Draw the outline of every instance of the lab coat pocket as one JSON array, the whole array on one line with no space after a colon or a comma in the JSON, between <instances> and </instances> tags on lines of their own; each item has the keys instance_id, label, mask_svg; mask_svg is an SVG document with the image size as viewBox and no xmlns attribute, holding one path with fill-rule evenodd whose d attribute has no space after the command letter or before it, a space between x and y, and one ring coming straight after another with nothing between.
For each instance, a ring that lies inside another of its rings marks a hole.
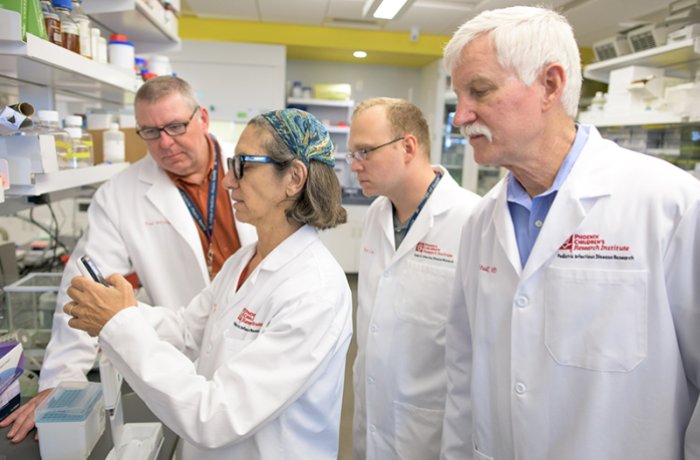
<instances>
[{"instance_id":1,"label":"lab coat pocket","mask_svg":"<svg viewBox=\"0 0 700 460\"><path fill-rule=\"evenodd\" d=\"M443 410L424 409L405 403L394 401L394 426L396 451L400 460L423 460L438 459L441 443L442 427L444 412Z\"/></svg>"},{"instance_id":2,"label":"lab coat pocket","mask_svg":"<svg viewBox=\"0 0 700 460\"><path fill-rule=\"evenodd\" d=\"M648 285L646 270L602 270L549 268L546 275L545 302L545 344L551 355L559 364L604 372L628 372L639 364L647 355L648 319L647 291Z\"/></svg>"},{"instance_id":3,"label":"lab coat pocket","mask_svg":"<svg viewBox=\"0 0 700 460\"><path fill-rule=\"evenodd\" d=\"M473 445L474 459L477 460L494 460L494 458L487 455L480 451L477 443L475 439L473 439Z\"/></svg>"},{"instance_id":4,"label":"lab coat pocket","mask_svg":"<svg viewBox=\"0 0 700 460\"><path fill-rule=\"evenodd\" d=\"M430 327L444 327L446 321L447 307L450 301L450 296L453 287L455 270L454 266L443 267L422 262L409 261L404 263L401 271L398 296L398 300L395 304L395 312L400 319Z\"/></svg>"}]
</instances>

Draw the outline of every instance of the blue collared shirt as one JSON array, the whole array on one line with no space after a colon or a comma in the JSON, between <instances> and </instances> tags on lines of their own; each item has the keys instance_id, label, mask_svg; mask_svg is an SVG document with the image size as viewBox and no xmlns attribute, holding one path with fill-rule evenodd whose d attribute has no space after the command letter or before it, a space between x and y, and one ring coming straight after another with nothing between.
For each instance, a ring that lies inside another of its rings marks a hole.
<instances>
[{"instance_id":1,"label":"blue collared shirt","mask_svg":"<svg viewBox=\"0 0 700 460\"><path fill-rule=\"evenodd\" d=\"M577 133L573 145L564 160L551 187L541 194L531 198L526 191L513 175L509 173L507 188L507 197L508 205L514 227L516 239L522 266L524 267L547 216L559 190L571 171L589 137L589 126L577 125Z\"/></svg>"}]
</instances>

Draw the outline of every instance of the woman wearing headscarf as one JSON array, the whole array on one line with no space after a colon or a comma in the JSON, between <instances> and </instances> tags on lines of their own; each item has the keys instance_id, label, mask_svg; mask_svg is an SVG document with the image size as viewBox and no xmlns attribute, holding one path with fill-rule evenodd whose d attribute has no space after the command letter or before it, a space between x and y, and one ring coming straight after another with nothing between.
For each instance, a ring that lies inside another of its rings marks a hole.
<instances>
[{"instance_id":1,"label":"woman wearing headscarf","mask_svg":"<svg viewBox=\"0 0 700 460\"><path fill-rule=\"evenodd\" d=\"M139 308L129 283L117 274L108 277L110 288L77 276L68 292L73 301L66 304L63 310L73 317L68 324L98 337L102 351L156 416L183 439L182 459L336 459L346 352L352 333L350 290L344 272L317 236L317 229L330 228L345 221L345 211L340 205L340 187L333 169L333 147L326 129L312 115L294 108L269 112L252 119L242 133L224 181L231 192L237 219L256 226L258 242L243 248L230 257L210 287L201 292L189 305L176 312L166 308ZM188 270L188 267L162 267L166 270Z\"/></svg>"}]
</instances>

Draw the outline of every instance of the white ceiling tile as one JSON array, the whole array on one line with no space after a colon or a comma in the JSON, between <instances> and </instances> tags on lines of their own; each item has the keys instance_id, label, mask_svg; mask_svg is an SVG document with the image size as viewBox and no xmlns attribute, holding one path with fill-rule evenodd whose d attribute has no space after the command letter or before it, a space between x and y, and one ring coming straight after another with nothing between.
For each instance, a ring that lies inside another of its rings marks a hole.
<instances>
[{"instance_id":1,"label":"white ceiling tile","mask_svg":"<svg viewBox=\"0 0 700 460\"><path fill-rule=\"evenodd\" d=\"M293 1L267 0L257 0L263 22L291 23L309 25L321 25L326 15L326 11L330 0L315 0Z\"/></svg>"},{"instance_id":2,"label":"white ceiling tile","mask_svg":"<svg viewBox=\"0 0 700 460\"><path fill-rule=\"evenodd\" d=\"M197 16L206 17L216 17L249 21L260 21L256 0L188 0L183 4L189 8L183 8L183 12Z\"/></svg>"},{"instance_id":3,"label":"white ceiling tile","mask_svg":"<svg viewBox=\"0 0 700 460\"><path fill-rule=\"evenodd\" d=\"M376 22L362 16L363 0L183 0L186 11L193 11L195 15L253 21L292 23L311 25L339 25L361 29L377 28ZM545 3L557 8L564 8L565 14L573 26L579 43L583 46L589 46L594 42L614 34L619 29L622 22L636 19L666 8L671 0L550 0ZM415 0L413 4L400 18L386 23L379 22L379 28L392 31L407 31L416 26L421 33L450 35L464 22L483 10L523 4L541 4L542 0ZM341 24L331 19L346 19Z\"/></svg>"}]
</instances>

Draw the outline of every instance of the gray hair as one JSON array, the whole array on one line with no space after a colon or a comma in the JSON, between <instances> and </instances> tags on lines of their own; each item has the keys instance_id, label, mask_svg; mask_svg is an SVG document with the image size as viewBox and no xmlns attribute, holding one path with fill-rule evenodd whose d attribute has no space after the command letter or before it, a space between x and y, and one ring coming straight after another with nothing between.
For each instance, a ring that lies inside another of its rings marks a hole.
<instances>
[{"instance_id":1,"label":"gray hair","mask_svg":"<svg viewBox=\"0 0 700 460\"><path fill-rule=\"evenodd\" d=\"M484 11L461 26L444 48L444 64L449 73L453 72L457 66L461 64L461 50L476 38L484 34L489 34L489 38L496 50L498 60L501 66L513 69L518 75L523 84L529 86L534 82L539 72L546 66L556 62L563 66L567 79L561 98L563 107L572 118L576 116L582 81L580 58L579 52L571 26L563 16L546 8L521 6Z\"/></svg>"},{"instance_id":2,"label":"gray hair","mask_svg":"<svg viewBox=\"0 0 700 460\"><path fill-rule=\"evenodd\" d=\"M192 111L199 105L192 87L183 79L173 76L160 76L145 82L138 90L135 97L135 105L141 102L152 104L161 100L173 94L179 94Z\"/></svg>"}]
</instances>

